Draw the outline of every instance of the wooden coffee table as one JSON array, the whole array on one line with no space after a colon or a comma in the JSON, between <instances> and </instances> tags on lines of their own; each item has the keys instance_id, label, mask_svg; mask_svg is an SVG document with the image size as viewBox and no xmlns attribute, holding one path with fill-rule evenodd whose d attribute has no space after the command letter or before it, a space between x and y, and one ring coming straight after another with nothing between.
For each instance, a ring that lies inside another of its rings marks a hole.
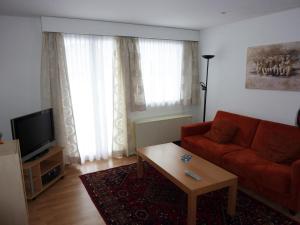
<instances>
[{"instance_id":1,"label":"wooden coffee table","mask_svg":"<svg viewBox=\"0 0 300 225\"><path fill-rule=\"evenodd\" d=\"M190 152L172 143L152 146L137 149L138 161L137 173L140 179L143 175L143 160L145 160L181 189L188 195L187 225L196 225L197 203L197 198L199 195L227 187L229 188L228 195L228 204L227 213L233 217L235 213L237 189L237 176L213 164ZM189 169L202 177L201 181L197 181L190 177L185 175L185 170ZM185 154L193 155L191 161L187 163L182 162L181 156Z\"/></svg>"}]
</instances>

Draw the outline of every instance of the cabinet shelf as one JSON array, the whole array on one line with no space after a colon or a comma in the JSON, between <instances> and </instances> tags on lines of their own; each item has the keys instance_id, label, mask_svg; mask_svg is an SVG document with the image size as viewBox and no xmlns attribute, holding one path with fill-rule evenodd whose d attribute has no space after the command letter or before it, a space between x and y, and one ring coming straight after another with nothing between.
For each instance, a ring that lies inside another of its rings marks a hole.
<instances>
[{"instance_id":1,"label":"cabinet shelf","mask_svg":"<svg viewBox=\"0 0 300 225\"><path fill-rule=\"evenodd\" d=\"M42 164L41 165L41 176L45 175L47 173L53 169L54 168L60 165L62 163L58 161L46 161Z\"/></svg>"}]
</instances>

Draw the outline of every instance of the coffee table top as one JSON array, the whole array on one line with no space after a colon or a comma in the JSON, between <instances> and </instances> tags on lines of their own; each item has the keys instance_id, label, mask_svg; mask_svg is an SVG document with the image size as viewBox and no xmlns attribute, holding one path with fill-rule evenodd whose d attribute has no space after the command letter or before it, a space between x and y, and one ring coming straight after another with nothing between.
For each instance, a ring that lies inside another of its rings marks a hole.
<instances>
[{"instance_id":1,"label":"coffee table top","mask_svg":"<svg viewBox=\"0 0 300 225\"><path fill-rule=\"evenodd\" d=\"M157 145L137 149L137 154L142 158L148 162L160 172L187 193L201 194L220 189L227 186L233 182L236 182L237 176L202 158L172 143L165 144ZM189 176L185 175L185 170L190 170L203 178L199 181L195 180ZM188 163L184 163L181 159L181 156L185 154L192 155L192 159Z\"/></svg>"}]
</instances>

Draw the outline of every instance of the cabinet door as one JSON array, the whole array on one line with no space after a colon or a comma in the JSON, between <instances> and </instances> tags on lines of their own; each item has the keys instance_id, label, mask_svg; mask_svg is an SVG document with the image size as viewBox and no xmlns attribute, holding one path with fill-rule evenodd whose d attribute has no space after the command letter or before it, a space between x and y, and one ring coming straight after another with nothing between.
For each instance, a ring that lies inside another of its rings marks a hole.
<instances>
[{"instance_id":1,"label":"cabinet door","mask_svg":"<svg viewBox=\"0 0 300 225\"><path fill-rule=\"evenodd\" d=\"M23 177L21 169L20 160L18 152L18 144L16 141L14 144L8 143L12 149L8 149L8 146L0 146L0 153L2 148L10 151L2 151L6 153L0 155L0 217L0 224L3 225L28 225L28 221L27 208L24 191L23 181Z\"/></svg>"}]
</instances>

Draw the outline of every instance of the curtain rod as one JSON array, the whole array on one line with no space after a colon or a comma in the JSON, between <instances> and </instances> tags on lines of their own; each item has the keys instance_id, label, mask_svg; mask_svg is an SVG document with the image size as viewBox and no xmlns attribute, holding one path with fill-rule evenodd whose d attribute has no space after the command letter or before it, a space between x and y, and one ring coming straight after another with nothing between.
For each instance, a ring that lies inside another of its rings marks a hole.
<instances>
[{"instance_id":1,"label":"curtain rod","mask_svg":"<svg viewBox=\"0 0 300 225\"><path fill-rule=\"evenodd\" d=\"M145 37L132 36L128 35L108 35L102 34L104 35L96 34L79 33L63 32L55 32L41 31L44 33L60 33L65 34L78 35L93 36L110 37L123 37L140 38L144 39L161 40L176 41L180 42L183 41L198 42L200 41L192 40L180 40L178 39L174 40L176 39L161 38Z\"/></svg>"}]
</instances>

